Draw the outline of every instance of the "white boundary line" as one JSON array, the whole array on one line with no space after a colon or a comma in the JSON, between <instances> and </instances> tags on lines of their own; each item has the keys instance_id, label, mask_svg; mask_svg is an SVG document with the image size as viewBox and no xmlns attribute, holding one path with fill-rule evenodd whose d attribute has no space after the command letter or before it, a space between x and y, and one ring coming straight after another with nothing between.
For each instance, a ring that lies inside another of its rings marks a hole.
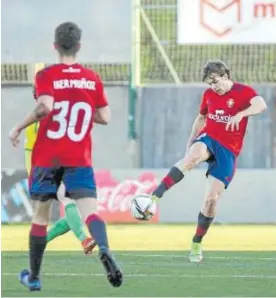
<instances>
[{"instance_id":1,"label":"white boundary line","mask_svg":"<svg viewBox=\"0 0 276 298\"><path fill-rule=\"evenodd\" d=\"M157 257L164 258L185 258L186 256L187 255L173 254L169 254L171 253L165 254L135 254L129 253L131 254L117 253L113 253L116 255L136 257L150 257L159 258ZM256 257L258 258L252 257L244 257L226 256L228 257L220 256L210 256L208 257L204 257L204 259L212 259L231 260L259 260L276 261L276 257L275 258L265 257ZM275 256L276 256L276 252L275 251Z\"/></svg>"},{"instance_id":2,"label":"white boundary line","mask_svg":"<svg viewBox=\"0 0 276 298\"><path fill-rule=\"evenodd\" d=\"M156 258L184 258L184 259L188 257L188 252L187 255L183 254L176 254L169 252L167 253L169 254L154 254L146 253L148 254L137 253L139 254L131 253L122 253L114 251L114 255L117 256L132 257L151 258L149 257ZM212 256L204 257L204 259L217 260L254 260L271 261L275 261L276 263L276 251L275 253L275 258L271 257L258 257L226 256ZM45 256L61 256L64 251L54 252L49 251L45 253ZM4 251L5 255L8 256L14 256L13 252L9 251ZM28 252L19 252L21 253L16 255L17 256L28 256ZM73 254L77 251L72 251ZM71 251L69 251L70 255ZM80 256L82 255L80 252Z\"/></svg>"},{"instance_id":3,"label":"white boundary line","mask_svg":"<svg viewBox=\"0 0 276 298\"><path fill-rule=\"evenodd\" d=\"M187 278L198 278L196 279L203 278L235 278L256 279L276 279L276 275L211 275L207 275L193 274L195 275L189 274L174 275L166 274L162 274L142 273L135 273L131 274L124 274L125 277L134 277L132 278L141 277L150 277L148 276L159 278L170 278L174 277ZM45 273L41 275L48 276L66 277L70 276L81 277L89 276L100 277L105 276L105 274L99 273L93 273L89 274L83 273ZM16 276L19 274L13 273L2 273L2 276Z\"/></svg>"}]
</instances>

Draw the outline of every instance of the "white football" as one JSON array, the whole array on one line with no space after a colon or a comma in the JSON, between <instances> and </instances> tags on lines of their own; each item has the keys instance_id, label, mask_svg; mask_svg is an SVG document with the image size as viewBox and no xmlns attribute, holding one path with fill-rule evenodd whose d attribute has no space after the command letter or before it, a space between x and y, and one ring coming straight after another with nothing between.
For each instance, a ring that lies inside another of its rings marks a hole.
<instances>
[{"instance_id":1,"label":"white football","mask_svg":"<svg viewBox=\"0 0 276 298\"><path fill-rule=\"evenodd\" d=\"M138 195L137 195L133 198L131 206L131 213L133 216L135 218L139 220L150 220L152 217L156 212L156 202L152 200L150 196L146 194L140 194Z\"/></svg>"}]
</instances>

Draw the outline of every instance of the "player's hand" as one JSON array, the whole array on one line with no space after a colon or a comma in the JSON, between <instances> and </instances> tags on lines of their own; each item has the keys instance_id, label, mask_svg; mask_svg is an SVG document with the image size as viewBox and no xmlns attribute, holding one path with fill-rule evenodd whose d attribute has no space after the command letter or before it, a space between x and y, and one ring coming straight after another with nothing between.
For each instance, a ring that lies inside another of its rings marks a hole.
<instances>
[{"instance_id":1,"label":"player's hand","mask_svg":"<svg viewBox=\"0 0 276 298\"><path fill-rule=\"evenodd\" d=\"M243 118L243 114L240 112L241 113L237 113L235 116L234 115L231 119L226 125L226 129L227 131L230 130L233 132L235 130L239 131L239 125Z\"/></svg>"},{"instance_id":2,"label":"player's hand","mask_svg":"<svg viewBox=\"0 0 276 298\"><path fill-rule=\"evenodd\" d=\"M20 130L16 127L12 129L9 134L9 138L13 146L16 147L18 146L20 139L19 139L21 132L21 130Z\"/></svg>"}]
</instances>

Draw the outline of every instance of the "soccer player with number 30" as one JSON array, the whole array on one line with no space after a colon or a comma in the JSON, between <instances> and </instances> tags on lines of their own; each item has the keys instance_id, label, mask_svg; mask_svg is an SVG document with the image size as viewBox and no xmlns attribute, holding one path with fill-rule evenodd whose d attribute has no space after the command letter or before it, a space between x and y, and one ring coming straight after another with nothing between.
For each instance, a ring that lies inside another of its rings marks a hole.
<instances>
[{"instance_id":1,"label":"soccer player with number 30","mask_svg":"<svg viewBox=\"0 0 276 298\"><path fill-rule=\"evenodd\" d=\"M65 216L56 221L52 227L47 231L47 243L51 242L54 239L59 236L63 235L71 230L79 241L80 241L84 251L85 255L93 254L91 253L96 245L95 240L87 236L83 226L82 220L77 207L75 203L72 203L72 200L67 198L66 195L65 188L62 182L59 188L57 197L64 208ZM34 145L36 141L38 128L39 128L39 122L36 122L29 126L25 130L25 140L24 144L25 154L25 165L27 172L28 176L30 175L32 166L32 153ZM34 97L36 100L36 93L34 87Z\"/></svg>"},{"instance_id":2,"label":"soccer player with number 30","mask_svg":"<svg viewBox=\"0 0 276 298\"><path fill-rule=\"evenodd\" d=\"M57 198L57 191L62 181L66 190L66 195L70 200L75 201L91 235L98 245L100 259L106 271L108 280L115 287L122 285L122 274L115 261L109 249L105 224L97 213L97 195L91 153L92 144L91 133L93 122L107 124L110 118L110 112L106 98L104 94L103 84L97 73L75 62L76 55L80 48L81 30L76 24L69 22L60 24L56 29L54 46L59 55L60 63L48 67L36 73L35 84L37 103L35 109L21 122L12 130L9 136L13 145L17 146L21 132L33 123L39 121L40 123L32 155L32 167L29 180L31 198L34 202L34 213L30 233L30 271L25 269L20 274L20 282L32 291L38 291L42 288L39 276L42 260L47 241L47 228L51 203L53 199Z\"/></svg>"}]
</instances>

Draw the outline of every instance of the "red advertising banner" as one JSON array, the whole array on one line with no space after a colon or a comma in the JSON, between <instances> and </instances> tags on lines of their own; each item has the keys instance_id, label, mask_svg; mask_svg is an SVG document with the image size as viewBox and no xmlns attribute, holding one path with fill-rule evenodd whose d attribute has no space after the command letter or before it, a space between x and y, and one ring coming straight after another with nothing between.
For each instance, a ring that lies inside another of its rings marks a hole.
<instances>
[{"instance_id":1,"label":"red advertising banner","mask_svg":"<svg viewBox=\"0 0 276 298\"><path fill-rule=\"evenodd\" d=\"M131 216L130 210L131 202L133 197L138 194L151 194L158 184L158 180L155 174L149 171L143 172L138 177L125 177L121 179L113 176L111 171L107 170L100 170L95 172L96 183L97 185L98 203L99 201L98 210L99 215L107 222L112 223L137 223L141 222ZM157 210L156 214L148 223L155 223L159 222L159 209L157 205ZM61 207L61 217L64 214L62 205Z\"/></svg>"}]
</instances>

